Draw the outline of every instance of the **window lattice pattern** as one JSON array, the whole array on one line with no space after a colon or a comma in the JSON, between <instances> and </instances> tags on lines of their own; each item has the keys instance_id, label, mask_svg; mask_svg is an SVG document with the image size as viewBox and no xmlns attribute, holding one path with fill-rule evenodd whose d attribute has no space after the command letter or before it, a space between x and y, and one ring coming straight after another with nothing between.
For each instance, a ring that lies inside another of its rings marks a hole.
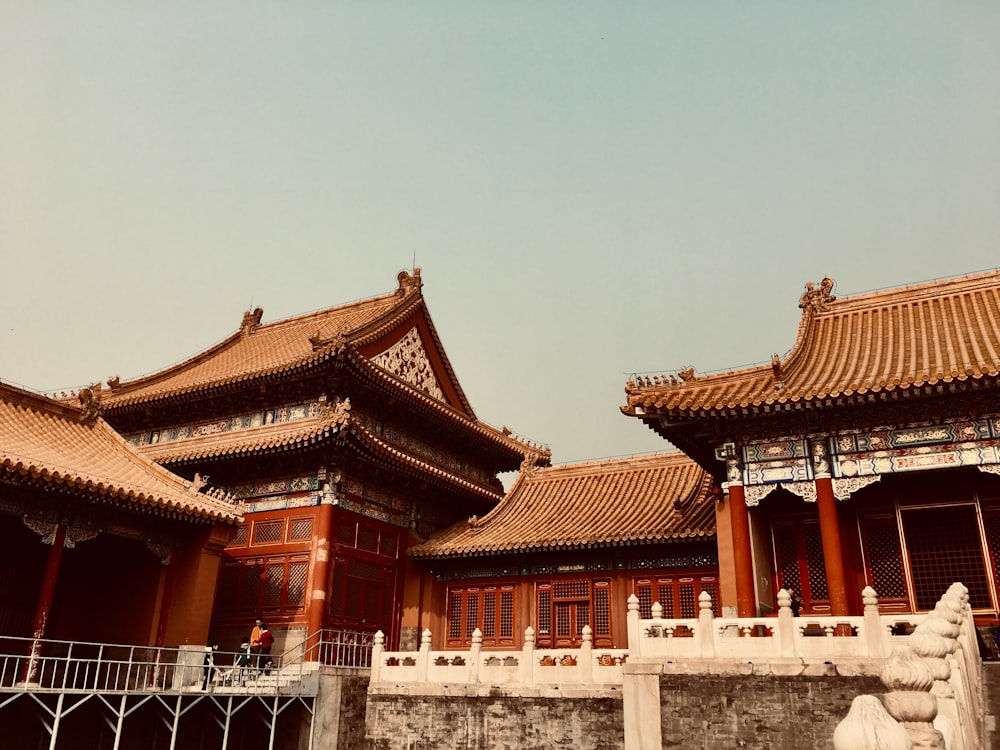
<instances>
[{"instance_id":1,"label":"window lattice pattern","mask_svg":"<svg viewBox=\"0 0 1000 750\"><path fill-rule=\"evenodd\" d=\"M240 609L254 610L257 606L260 589L262 566L260 563L250 563L246 565L243 577L243 586L240 604Z\"/></svg>"},{"instance_id":2,"label":"window lattice pattern","mask_svg":"<svg viewBox=\"0 0 1000 750\"><path fill-rule=\"evenodd\" d=\"M281 602L282 585L284 577L284 564L271 564L266 567L265 587L264 591L263 604L266 607L279 607Z\"/></svg>"},{"instance_id":3,"label":"window lattice pattern","mask_svg":"<svg viewBox=\"0 0 1000 750\"><path fill-rule=\"evenodd\" d=\"M253 544L271 544L281 542L282 540L284 525L284 521L270 521L268 522L258 522L254 524Z\"/></svg>"},{"instance_id":4,"label":"window lattice pattern","mask_svg":"<svg viewBox=\"0 0 1000 750\"><path fill-rule=\"evenodd\" d=\"M239 526L228 546L233 547L246 546L248 538L248 524L244 523Z\"/></svg>"},{"instance_id":5,"label":"window lattice pattern","mask_svg":"<svg viewBox=\"0 0 1000 750\"><path fill-rule=\"evenodd\" d=\"M538 635L549 635L551 632L551 590L542 590L538 592L537 627Z\"/></svg>"},{"instance_id":6,"label":"window lattice pattern","mask_svg":"<svg viewBox=\"0 0 1000 750\"><path fill-rule=\"evenodd\" d=\"M576 623L576 631L570 635L575 635L581 633L583 628L591 624L590 611L590 601L586 602L581 602L576 605L577 622Z\"/></svg>"},{"instance_id":7,"label":"window lattice pattern","mask_svg":"<svg viewBox=\"0 0 1000 750\"><path fill-rule=\"evenodd\" d=\"M681 618L693 618L697 616L697 607L695 593L695 587L693 583L685 583L680 586L680 606Z\"/></svg>"},{"instance_id":8,"label":"window lattice pattern","mask_svg":"<svg viewBox=\"0 0 1000 750\"><path fill-rule=\"evenodd\" d=\"M337 542L343 545L353 547L355 546L355 538L357 523L342 521L337 526Z\"/></svg>"},{"instance_id":9,"label":"window lattice pattern","mask_svg":"<svg viewBox=\"0 0 1000 750\"><path fill-rule=\"evenodd\" d=\"M371 552L378 552L378 531L370 527L361 524L358 530L358 538L357 545L359 549Z\"/></svg>"},{"instance_id":10,"label":"window lattice pattern","mask_svg":"<svg viewBox=\"0 0 1000 750\"><path fill-rule=\"evenodd\" d=\"M379 554L389 557L396 557L398 548L398 540L396 536L391 534L382 534L379 543Z\"/></svg>"},{"instance_id":11,"label":"window lattice pattern","mask_svg":"<svg viewBox=\"0 0 1000 750\"><path fill-rule=\"evenodd\" d=\"M828 600L829 597L821 533L819 527L807 526L803 531L806 550L806 557L809 577L811 600Z\"/></svg>"},{"instance_id":12,"label":"window lattice pattern","mask_svg":"<svg viewBox=\"0 0 1000 750\"><path fill-rule=\"evenodd\" d=\"M565 637L571 635L570 626L570 622L571 606L564 604L557 604L555 608L556 610L556 635Z\"/></svg>"},{"instance_id":13,"label":"window lattice pattern","mask_svg":"<svg viewBox=\"0 0 1000 750\"><path fill-rule=\"evenodd\" d=\"M513 616L513 591L502 591L500 597L500 638L513 638L514 617Z\"/></svg>"},{"instance_id":14,"label":"window lattice pattern","mask_svg":"<svg viewBox=\"0 0 1000 750\"><path fill-rule=\"evenodd\" d=\"M478 613L479 599L478 594L472 593L466 594L466 628L465 637L471 638L475 629L478 625Z\"/></svg>"},{"instance_id":15,"label":"window lattice pattern","mask_svg":"<svg viewBox=\"0 0 1000 750\"><path fill-rule=\"evenodd\" d=\"M592 626L593 630L595 636L600 635L609 636L611 631L610 592L609 587L600 587L595 589L594 596L594 622Z\"/></svg>"},{"instance_id":16,"label":"window lattice pattern","mask_svg":"<svg viewBox=\"0 0 1000 750\"><path fill-rule=\"evenodd\" d=\"M381 579L381 567L363 560L353 559L350 562L350 577L357 578L369 581L379 582Z\"/></svg>"},{"instance_id":17,"label":"window lattice pattern","mask_svg":"<svg viewBox=\"0 0 1000 750\"><path fill-rule=\"evenodd\" d=\"M483 618L482 633L484 638L492 638L495 634L496 610L496 596L495 592L489 592L484 594L483 601Z\"/></svg>"},{"instance_id":18,"label":"window lattice pattern","mask_svg":"<svg viewBox=\"0 0 1000 750\"><path fill-rule=\"evenodd\" d=\"M991 603L975 510L973 506L953 506L942 508L906 509L901 513L906 541L909 549L917 609L930 610L953 582L960 581L968 587L971 607L976 608L990 608Z\"/></svg>"},{"instance_id":19,"label":"window lattice pattern","mask_svg":"<svg viewBox=\"0 0 1000 750\"><path fill-rule=\"evenodd\" d=\"M993 512L984 514L984 523L987 541L988 551L991 556L992 562L992 569L999 586L1000 584L1000 513Z\"/></svg>"},{"instance_id":20,"label":"window lattice pattern","mask_svg":"<svg viewBox=\"0 0 1000 750\"><path fill-rule=\"evenodd\" d=\"M661 606L662 610L662 617L669 619L675 618L674 599L674 586L670 584L661 584L657 586L657 600Z\"/></svg>"},{"instance_id":21,"label":"window lattice pattern","mask_svg":"<svg viewBox=\"0 0 1000 750\"><path fill-rule=\"evenodd\" d=\"M779 562L783 588L787 589L791 588L801 592L802 588L800 578L795 535L791 527L775 527L776 544L780 558Z\"/></svg>"},{"instance_id":22,"label":"window lattice pattern","mask_svg":"<svg viewBox=\"0 0 1000 750\"><path fill-rule=\"evenodd\" d=\"M719 593L717 584L713 582L701 582L700 590L708 593L711 597L713 611L716 617L721 617L721 603L719 599ZM700 605L698 610L700 613Z\"/></svg>"},{"instance_id":23,"label":"window lattice pattern","mask_svg":"<svg viewBox=\"0 0 1000 750\"><path fill-rule=\"evenodd\" d=\"M893 517L890 522L869 521L865 524L866 548L869 562L872 586L881 598L907 598L907 591L903 568L899 532Z\"/></svg>"},{"instance_id":24,"label":"window lattice pattern","mask_svg":"<svg viewBox=\"0 0 1000 750\"><path fill-rule=\"evenodd\" d=\"M334 565L333 578L333 582L330 601L330 612L334 615L340 615L344 613L343 608L346 586L347 561L343 559L336 559Z\"/></svg>"},{"instance_id":25,"label":"window lattice pattern","mask_svg":"<svg viewBox=\"0 0 1000 750\"><path fill-rule=\"evenodd\" d=\"M636 595L639 601L639 616L643 619L651 619L651 608L653 601L651 585L636 586Z\"/></svg>"},{"instance_id":26,"label":"window lattice pattern","mask_svg":"<svg viewBox=\"0 0 1000 750\"><path fill-rule=\"evenodd\" d=\"M462 609L462 594L449 591L448 626L449 639L459 639L462 634L462 621L461 617Z\"/></svg>"},{"instance_id":27,"label":"window lattice pattern","mask_svg":"<svg viewBox=\"0 0 1000 750\"><path fill-rule=\"evenodd\" d=\"M290 520L289 529L289 540L301 540L310 538L312 534L313 522L313 518L299 518Z\"/></svg>"},{"instance_id":28,"label":"window lattice pattern","mask_svg":"<svg viewBox=\"0 0 1000 750\"><path fill-rule=\"evenodd\" d=\"M305 601L305 588L308 569L308 563L304 561L300 562L294 562L289 564L287 603L289 605L302 605Z\"/></svg>"},{"instance_id":29,"label":"window lattice pattern","mask_svg":"<svg viewBox=\"0 0 1000 750\"><path fill-rule=\"evenodd\" d=\"M553 597L556 599L576 599L589 598L590 594L590 582L585 580L576 580L572 581L558 581L553 583Z\"/></svg>"}]
</instances>

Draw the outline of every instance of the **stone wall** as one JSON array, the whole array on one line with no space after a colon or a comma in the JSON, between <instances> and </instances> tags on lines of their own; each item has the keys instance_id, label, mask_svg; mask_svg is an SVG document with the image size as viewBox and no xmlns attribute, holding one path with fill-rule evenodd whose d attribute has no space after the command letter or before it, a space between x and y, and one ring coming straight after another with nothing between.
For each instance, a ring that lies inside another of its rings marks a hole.
<instances>
[{"instance_id":1,"label":"stone wall","mask_svg":"<svg viewBox=\"0 0 1000 750\"><path fill-rule=\"evenodd\" d=\"M623 747L622 703L620 697L593 697L587 698L522 696L435 696L369 695L366 724L366 750L446 750L453 748L484 750L550 750L554 748L571 748L575 750L618 750Z\"/></svg>"},{"instance_id":2,"label":"stone wall","mask_svg":"<svg viewBox=\"0 0 1000 750\"><path fill-rule=\"evenodd\" d=\"M884 688L877 676L806 675L782 676L770 674L721 675L661 674L660 679L662 748L702 748L706 750L773 750L781 748L833 749L832 736L837 725L849 711L852 700L858 695L883 693Z\"/></svg>"},{"instance_id":3,"label":"stone wall","mask_svg":"<svg viewBox=\"0 0 1000 750\"><path fill-rule=\"evenodd\" d=\"M366 702L369 679L369 669L334 668L323 667L319 676L319 689L314 710L314 747L342 750L360 750L364 747ZM299 748L305 750L308 746L307 742Z\"/></svg>"}]
</instances>

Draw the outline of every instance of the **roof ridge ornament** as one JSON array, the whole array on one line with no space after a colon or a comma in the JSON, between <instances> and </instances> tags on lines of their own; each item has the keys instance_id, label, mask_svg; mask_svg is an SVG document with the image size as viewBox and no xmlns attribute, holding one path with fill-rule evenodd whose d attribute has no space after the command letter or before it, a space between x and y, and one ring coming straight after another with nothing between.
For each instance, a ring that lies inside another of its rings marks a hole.
<instances>
[{"instance_id":1,"label":"roof ridge ornament","mask_svg":"<svg viewBox=\"0 0 1000 750\"><path fill-rule=\"evenodd\" d=\"M251 311L246 311L243 313L243 317L241 325L241 330L245 335L250 333L258 327L260 326L263 313L263 310L260 306Z\"/></svg>"},{"instance_id":2,"label":"roof ridge ornament","mask_svg":"<svg viewBox=\"0 0 1000 750\"><path fill-rule=\"evenodd\" d=\"M825 277L821 280L818 290L813 282L806 282L805 287L806 291L800 296L799 307L807 313L811 312L815 314L826 311L830 303L834 302L837 298L831 293L835 282L830 277Z\"/></svg>"},{"instance_id":3,"label":"roof ridge ornament","mask_svg":"<svg viewBox=\"0 0 1000 750\"><path fill-rule=\"evenodd\" d=\"M418 267L413 267L412 274L405 270L400 271L397 277L398 286L397 295L404 296L413 292L419 292L422 286L421 275L421 269Z\"/></svg>"},{"instance_id":4,"label":"roof ridge ornament","mask_svg":"<svg viewBox=\"0 0 1000 750\"><path fill-rule=\"evenodd\" d=\"M102 385L99 383L94 383L89 386L80 389L78 396L82 412L82 419L86 422L93 422L101 415L102 409Z\"/></svg>"}]
</instances>

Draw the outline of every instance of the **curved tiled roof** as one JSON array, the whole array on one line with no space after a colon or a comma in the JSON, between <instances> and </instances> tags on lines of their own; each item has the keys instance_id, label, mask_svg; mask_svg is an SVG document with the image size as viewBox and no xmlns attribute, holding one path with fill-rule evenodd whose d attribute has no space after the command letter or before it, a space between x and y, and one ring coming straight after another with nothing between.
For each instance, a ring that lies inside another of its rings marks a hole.
<instances>
[{"instance_id":1,"label":"curved tiled roof","mask_svg":"<svg viewBox=\"0 0 1000 750\"><path fill-rule=\"evenodd\" d=\"M111 393L104 396L103 405L106 410L115 410L141 403L237 383L258 377L306 368L332 356L338 345L343 343L338 334L349 335L413 302L420 295L394 293L351 304L265 324L257 324L245 318L243 326L233 334L211 348L177 365L149 376L112 385ZM319 347L313 342L323 342Z\"/></svg>"},{"instance_id":2,"label":"curved tiled roof","mask_svg":"<svg viewBox=\"0 0 1000 750\"><path fill-rule=\"evenodd\" d=\"M705 539L715 536L715 513L711 479L703 469L679 452L523 470L501 503L485 517L461 522L410 550L412 557L435 558L533 552L547 550Z\"/></svg>"},{"instance_id":3,"label":"curved tiled roof","mask_svg":"<svg viewBox=\"0 0 1000 750\"><path fill-rule=\"evenodd\" d=\"M676 377L639 378L626 386L627 404L621 409L628 415L640 416L647 411L674 413L720 412L825 400L968 380L995 379L1000 373L1000 270L836 299L831 293L833 282L825 279L819 290L809 285L799 304L804 309L796 342L787 357L782 360L775 355L772 364L695 378L691 370Z\"/></svg>"},{"instance_id":4,"label":"curved tiled roof","mask_svg":"<svg viewBox=\"0 0 1000 750\"><path fill-rule=\"evenodd\" d=\"M235 523L242 514L237 507L225 500L198 492L192 483L172 473L140 455L102 419L90 417L82 409L5 385L0 385L0 476L15 481L29 480L46 485L76 490L98 501L113 501L145 513L167 513L191 520Z\"/></svg>"}]
</instances>

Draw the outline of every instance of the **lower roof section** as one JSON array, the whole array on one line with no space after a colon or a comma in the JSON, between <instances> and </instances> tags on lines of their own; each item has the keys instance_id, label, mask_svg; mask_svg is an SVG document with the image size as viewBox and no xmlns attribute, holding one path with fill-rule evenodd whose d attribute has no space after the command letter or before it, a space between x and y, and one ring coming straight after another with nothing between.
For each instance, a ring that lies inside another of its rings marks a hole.
<instances>
[{"instance_id":1,"label":"lower roof section","mask_svg":"<svg viewBox=\"0 0 1000 750\"><path fill-rule=\"evenodd\" d=\"M678 451L658 454L547 467L525 467L501 503L486 516L457 523L426 542L410 549L408 554L419 559L437 559L610 546L686 541L712 538L715 534L714 484L712 478L693 461Z\"/></svg>"}]
</instances>

